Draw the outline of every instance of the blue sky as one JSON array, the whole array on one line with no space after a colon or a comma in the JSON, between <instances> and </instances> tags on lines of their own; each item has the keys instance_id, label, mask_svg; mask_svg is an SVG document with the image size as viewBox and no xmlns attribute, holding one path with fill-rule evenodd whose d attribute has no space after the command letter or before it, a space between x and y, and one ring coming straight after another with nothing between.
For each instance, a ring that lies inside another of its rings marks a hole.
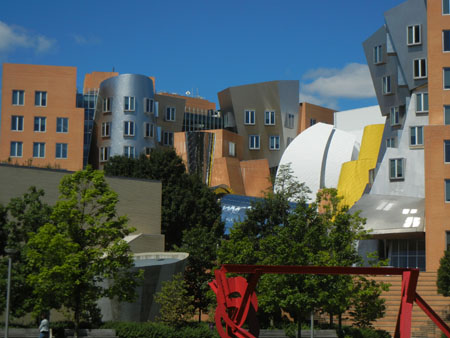
<instances>
[{"instance_id":1,"label":"blue sky","mask_svg":"<svg viewBox=\"0 0 450 338\"><path fill-rule=\"evenodd\" d=\"M231 86L274 80L300 80L301 100L343 110L377 104L361 43L384 24L383 13L404 0L301 0L269 1L265 0L139 1L68 0L60 1L0 1L0 62L72 66L77 67L78 77L77 85L81 91L84 74L93 71L111 71L113 67L120 73L137 73L156 77L156 90L183 94L190 91L217 103L217 92Z\"/></svg>"}]
</instances>

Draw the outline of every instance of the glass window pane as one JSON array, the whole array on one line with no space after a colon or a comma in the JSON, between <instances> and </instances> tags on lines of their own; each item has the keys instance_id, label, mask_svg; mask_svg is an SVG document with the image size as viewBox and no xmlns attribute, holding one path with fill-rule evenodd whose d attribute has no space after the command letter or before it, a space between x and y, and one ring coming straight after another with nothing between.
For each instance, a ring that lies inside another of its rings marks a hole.
<instances>
[{"instance_id":1,"label":"glass window pane","mask_svg":"<svg viewBox=\"0 0 450 338\"><path fill-rule=\"evenodd\" d=\"M448 30L444 30L443 33L443 50L446 51L450 51L450 31Z\"/></svg>"},{"instance_id":2,"label":"glass window pane","mask_svg":"<svg viewBox=\"0 0 450 338\"><path fill-rule=\"evenodd\" d=\"M410 143L411 145L415 145L417 144L416 139L416 129L415 127L411 127L410 130Z\"/></svg>"},{"instance_id":3,"label":"glass window pane","mask_svg":"<svg viewBox=\"0 0 450 338\"><path fill-rule=\"evenodd\" d=\"M450 89L450 68L444 68L444 88L446 89Z\"/></svg>"},{"instance_id":4,"label":"glass window pane","mask_svg":"<svg viewBox=\"0 0 450 338\"><path fill-rule=\"evenodd\" d=\"M445 200L446 202L450 202L450 180L445 180Z\"/></svg>"},{"instance_id":5,"label":"glass window pane","mask_svg":"<svg viewBox=\"0 0 450 338\"><path fill-rule=\"evenodd\" d=\"M444 143L444 158L445 162L450 162L450 140L445 140Z\"/></svg>"},{"instance_id":6,"label":"glass window pane","mask_svg":"<svg viewBox=\"0 0 450 338\"><path fill-rule=\"evenodd\" d=\"M403 162L400 158L398 161L397 159L397 177L399 178L403 177Z\"/></svg>"},{"instance_id":7,"label":"glass window pane","mask_svg":"<svg viewBox=\"0 0 450 338\"><path fill-rule=\"evenodd\" d=\"M414 27L410 26L408 28L408 35L407 33L408 37L407 37L408 39L408 44L412 44L413 42L413 28Z\"/></svg>"},{"instance_id":8,"label":"glass window pane","mask_svg":"<svg viewBox=\"0 0 450 338\"><path fill-rule=\"evenodd\" d=\"M423 143L423 127L417 127L417 144L418 144L422 145Z\"/></svg>"},{"instance_id":9,"label":"glass window pane","mask_svg":"<svg viewBox=\"0 0 450 338\"><path fill-rule=\"evenodd\" d=\"M417 100L416 103L416 111L422 111L422 96L423 95L420 94L416 95Z\"/></svg>"},{"instance_id":10,"label":"glass window pane","mask_svg":"<svg viewBox=\"0 0 450 338\"><path fill-rule=\"evenodd\" d=\"M429 110L428 97L428 93L424 93L423 96L423 101L424 101L423 105L423 109L424 111L428 111Z\"/></svg>"},{"instance_id":11,"label":"glass window pane","mask_svg":"<svg viewBox=\"0 0 450 338\"><path fill-rule=\"evenodd\" d=\"M450 1L448 0L443 0L443 14L450 14Z\"/></svg>"}]
</instances>

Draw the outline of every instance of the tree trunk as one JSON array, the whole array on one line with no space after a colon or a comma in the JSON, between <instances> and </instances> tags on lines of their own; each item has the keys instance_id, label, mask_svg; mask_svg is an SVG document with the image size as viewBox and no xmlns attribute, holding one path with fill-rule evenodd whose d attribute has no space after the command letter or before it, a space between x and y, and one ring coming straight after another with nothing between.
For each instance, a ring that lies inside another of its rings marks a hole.
<instances>
[{"instance_id":1,"label":"tree trunk","mask_svg":"<svg viewBox=\"0 0 450 338\"><path fill-rule=\"evenodd\" d=\"M301 338L301 322L302 322L301 318L301 314L299 311L298 315L297 324L297 338Z\"/></svg>"},{"instance_id":2,"label":"tree trunk","mask_svg":"<svg viewBox=\"0 0 450 338\"><path fill-rule=\"evenodd\" d=\"M338 325L339 333L342 332L342 313L340 313L338 317Z\"/></svg>"},{"instance_id":3,"label":"tree trunk","mask_svg":"<svg viewBox=\"0 0 450 338\"><path fill-rule=\"evenodd\" d=\"M334 322L333 314L331 312L330 315L330 322L329 320L330 326L333 326Z\"/></svg>"},{"instance_id":4,"label":"tree trunk","mask_svg":"<svg viewBox=\"0 0 450 338\"><path fill-rule=\"evenodd\" d=\"M202 312L201 308L199 308L199 323L201 323L201 320Z\"/></svg>"}]
</instances>

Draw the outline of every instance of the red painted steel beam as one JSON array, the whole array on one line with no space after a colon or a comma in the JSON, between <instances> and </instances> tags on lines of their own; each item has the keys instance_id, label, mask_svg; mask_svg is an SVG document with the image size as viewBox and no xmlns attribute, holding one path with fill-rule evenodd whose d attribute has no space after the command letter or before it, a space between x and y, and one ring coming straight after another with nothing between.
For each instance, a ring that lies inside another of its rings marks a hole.
<instances>
[{"instance_id":1,"label":"red painted steel beam","mask_svg":"<svg viewBox=\"0 0 450 338\"><path fill-rule=\"evenodd\" d=\"M415 301L417 304L428 316L441 330L447 337L450 337L450 328L424 300L416 293L415 296Z\"/></svg>"}]
</instances>

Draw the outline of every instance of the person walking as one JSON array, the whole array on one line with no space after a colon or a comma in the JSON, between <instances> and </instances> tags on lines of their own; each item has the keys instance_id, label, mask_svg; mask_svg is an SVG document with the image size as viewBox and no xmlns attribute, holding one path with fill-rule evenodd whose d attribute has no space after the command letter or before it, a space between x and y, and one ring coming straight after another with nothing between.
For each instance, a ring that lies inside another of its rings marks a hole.
<instances>
[{"instance_id":1,"label":"person walking","mask_svg":"<svg viewBox=\"0 0 450 338\"><path fill-rule=\"evenodd\" d=\"M49 338L49 322L45 314L42 314L41 317L41 321L39 326L39 330L40 334L39 333L39 338Z\"/></svg>"}]
</instances>

